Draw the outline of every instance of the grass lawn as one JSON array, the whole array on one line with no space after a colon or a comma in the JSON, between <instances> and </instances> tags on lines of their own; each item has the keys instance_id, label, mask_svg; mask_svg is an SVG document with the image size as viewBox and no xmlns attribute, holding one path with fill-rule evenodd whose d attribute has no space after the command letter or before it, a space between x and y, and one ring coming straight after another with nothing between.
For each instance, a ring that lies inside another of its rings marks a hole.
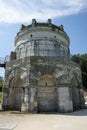
<instances>
[{"instance_id":1,"label":"grass lawn","mask_svg":"<svg viewBox=\"0 0 87 130\"><path fill-rule=\"evenodd\" d=\"M0 109L1 111L1 106L2 96L2 92L0 92Z\"/></svg>"},{"instance_id":2,"label":"grass lawn","mask_svg":"<svg viewBox=\"0 0 87 130\"><path fill-rule=\"evenodd\" d=\"M2 92L0 92L0 102L1 104L2 96Z\"/></svg>"}]
</instances>

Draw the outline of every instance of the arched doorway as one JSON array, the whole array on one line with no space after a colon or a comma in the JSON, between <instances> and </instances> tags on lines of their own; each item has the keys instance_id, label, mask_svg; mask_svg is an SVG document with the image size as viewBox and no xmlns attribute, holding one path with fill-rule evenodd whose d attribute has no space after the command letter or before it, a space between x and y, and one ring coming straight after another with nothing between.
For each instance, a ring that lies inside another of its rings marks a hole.
<instances>
[{"instance_id":1,"label":"arched doorway","mask_svg":"<svg viewBox=\"0 0 87 130\"><path fill-rule=\"evenodd\" d=\"M73 106L73 110L75 110L79 108L80 106L80 101L79 97L80 99L79 94L79 83L76 77L73 77L71 81L72 89L72 94Z\"/></svg>"},{"instance_id":2,"label":"arched doorway","mask_svg":"<svg viewBox=\"0 0 87 130\"><path fill-rule=\"evenodd\" d=\"M38 81L38 88L37 93L38 107L38 112L53 112L57 111L57 107L56 94L57 96L56 91L56 81L55 77L54 77L50 75L44 75L40 77Z\"/></svg>"},{"instance_id":3,"label":"arched doorway","mask_svg":"<svg viewBox=\"0 0 87 130\"><path fill-rule=\"evenodd\" d=\"M19 110L20 111L21 110L22 98L22 79L21 81L20 77L16 76L17 77L12 78L9 84L9 109L14 110Z\"/></svg>"}]
</instances>

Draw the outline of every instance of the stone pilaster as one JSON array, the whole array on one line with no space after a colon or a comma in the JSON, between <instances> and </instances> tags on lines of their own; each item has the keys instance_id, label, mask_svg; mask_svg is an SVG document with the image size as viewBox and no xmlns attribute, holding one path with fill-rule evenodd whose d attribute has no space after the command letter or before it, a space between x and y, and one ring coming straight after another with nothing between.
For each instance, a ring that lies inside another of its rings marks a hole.
<instances>
[{"instance_id":1,"label":"stone pilaster","mask_svg":"<svg viewBox=\"0 0 87 130\"><path fill-rule=\"evenodd\" d=\"M34 87L30 88L30 111L36 113L37 113L37 99L36 88L32 88Z\"/></svg>"},{"instance_id":2,"label":"stone pilaster","mask_svg":"<svg viewBox=\"0 0 87 130\"><path fill-rule=\"evenodd\" d=\"M83 92L84 94L83 89L84 88L80 88L79 92L80 96L80 105L81 109L85 108L85 104L84 95Z\"/></svg>"},{"instance_id":3,"label":"stone pilaster","mask_svg":"<svg viewBox=\"0 0 87 130\"><path fill-rule=\"evenodd\" d=\"M9 89L7 88L3 88L3 92L2 103L2 109L4 110L8 110L8 101Z\"/></svg>"},{"instance_id":4,"label":"stone pilaster","mask_svg":"<svg viewBox=\"0 0 87 130\"><path fill-rule=\"evenodd\" d=\"M28 112L29 108L29 101L28 88L23 88L22 103L21 110L23 112Z\"/></svg>"},{"instance_id":5,"label":"stone pilaster","mask_svg":"<svg viewBox=\"0 0 87 130\"><path fill-rule=\"evenodd\" d=\"M65 86L64 88L64 86L60 86L59 88L58 86L57 93L57 100L58 104L57 102L58 107L57 108L59 112L69 112L73 111L73 109L72 98L70 94L71 94L70 91L70 90L69 86Z\"/></svg>"}]
</instances>

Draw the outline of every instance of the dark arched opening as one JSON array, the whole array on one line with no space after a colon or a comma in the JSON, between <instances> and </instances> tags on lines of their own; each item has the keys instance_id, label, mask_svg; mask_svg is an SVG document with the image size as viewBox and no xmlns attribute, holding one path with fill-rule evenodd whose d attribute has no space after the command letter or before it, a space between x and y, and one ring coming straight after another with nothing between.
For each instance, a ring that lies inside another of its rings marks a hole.
<instances>
[{"instance_id":1,"label":"dark arched opening","mask_svg":"<svg viewBox=\"0 0 87 130\"><path fill-rule=\"evenodd\" d=\"M20 77L16 76L17 77L13 77L10 81L9 86L9 93L8 104L10 105L8 105L10 110L19 110L20 111L21 110L22 98L22 81Z\"/></svg>"}]
</instances>

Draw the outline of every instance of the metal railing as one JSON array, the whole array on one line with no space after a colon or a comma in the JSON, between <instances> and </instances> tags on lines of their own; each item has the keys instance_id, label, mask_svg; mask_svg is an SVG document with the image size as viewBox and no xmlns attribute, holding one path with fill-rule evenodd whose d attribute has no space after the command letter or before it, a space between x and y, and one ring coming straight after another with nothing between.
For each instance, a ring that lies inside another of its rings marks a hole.
<instances>
[{"instance_id":1,"label":"metal railing","mask_svg":"<svg viewBox=\"0 0 87 130\"><path fill-rule=\"evenodd\" d=\"M8 56L4 57L5 58L0 57L0 67L5 67L6 62L10 61L9 60L9 56Z\"/></svg>"}]
</instances>

